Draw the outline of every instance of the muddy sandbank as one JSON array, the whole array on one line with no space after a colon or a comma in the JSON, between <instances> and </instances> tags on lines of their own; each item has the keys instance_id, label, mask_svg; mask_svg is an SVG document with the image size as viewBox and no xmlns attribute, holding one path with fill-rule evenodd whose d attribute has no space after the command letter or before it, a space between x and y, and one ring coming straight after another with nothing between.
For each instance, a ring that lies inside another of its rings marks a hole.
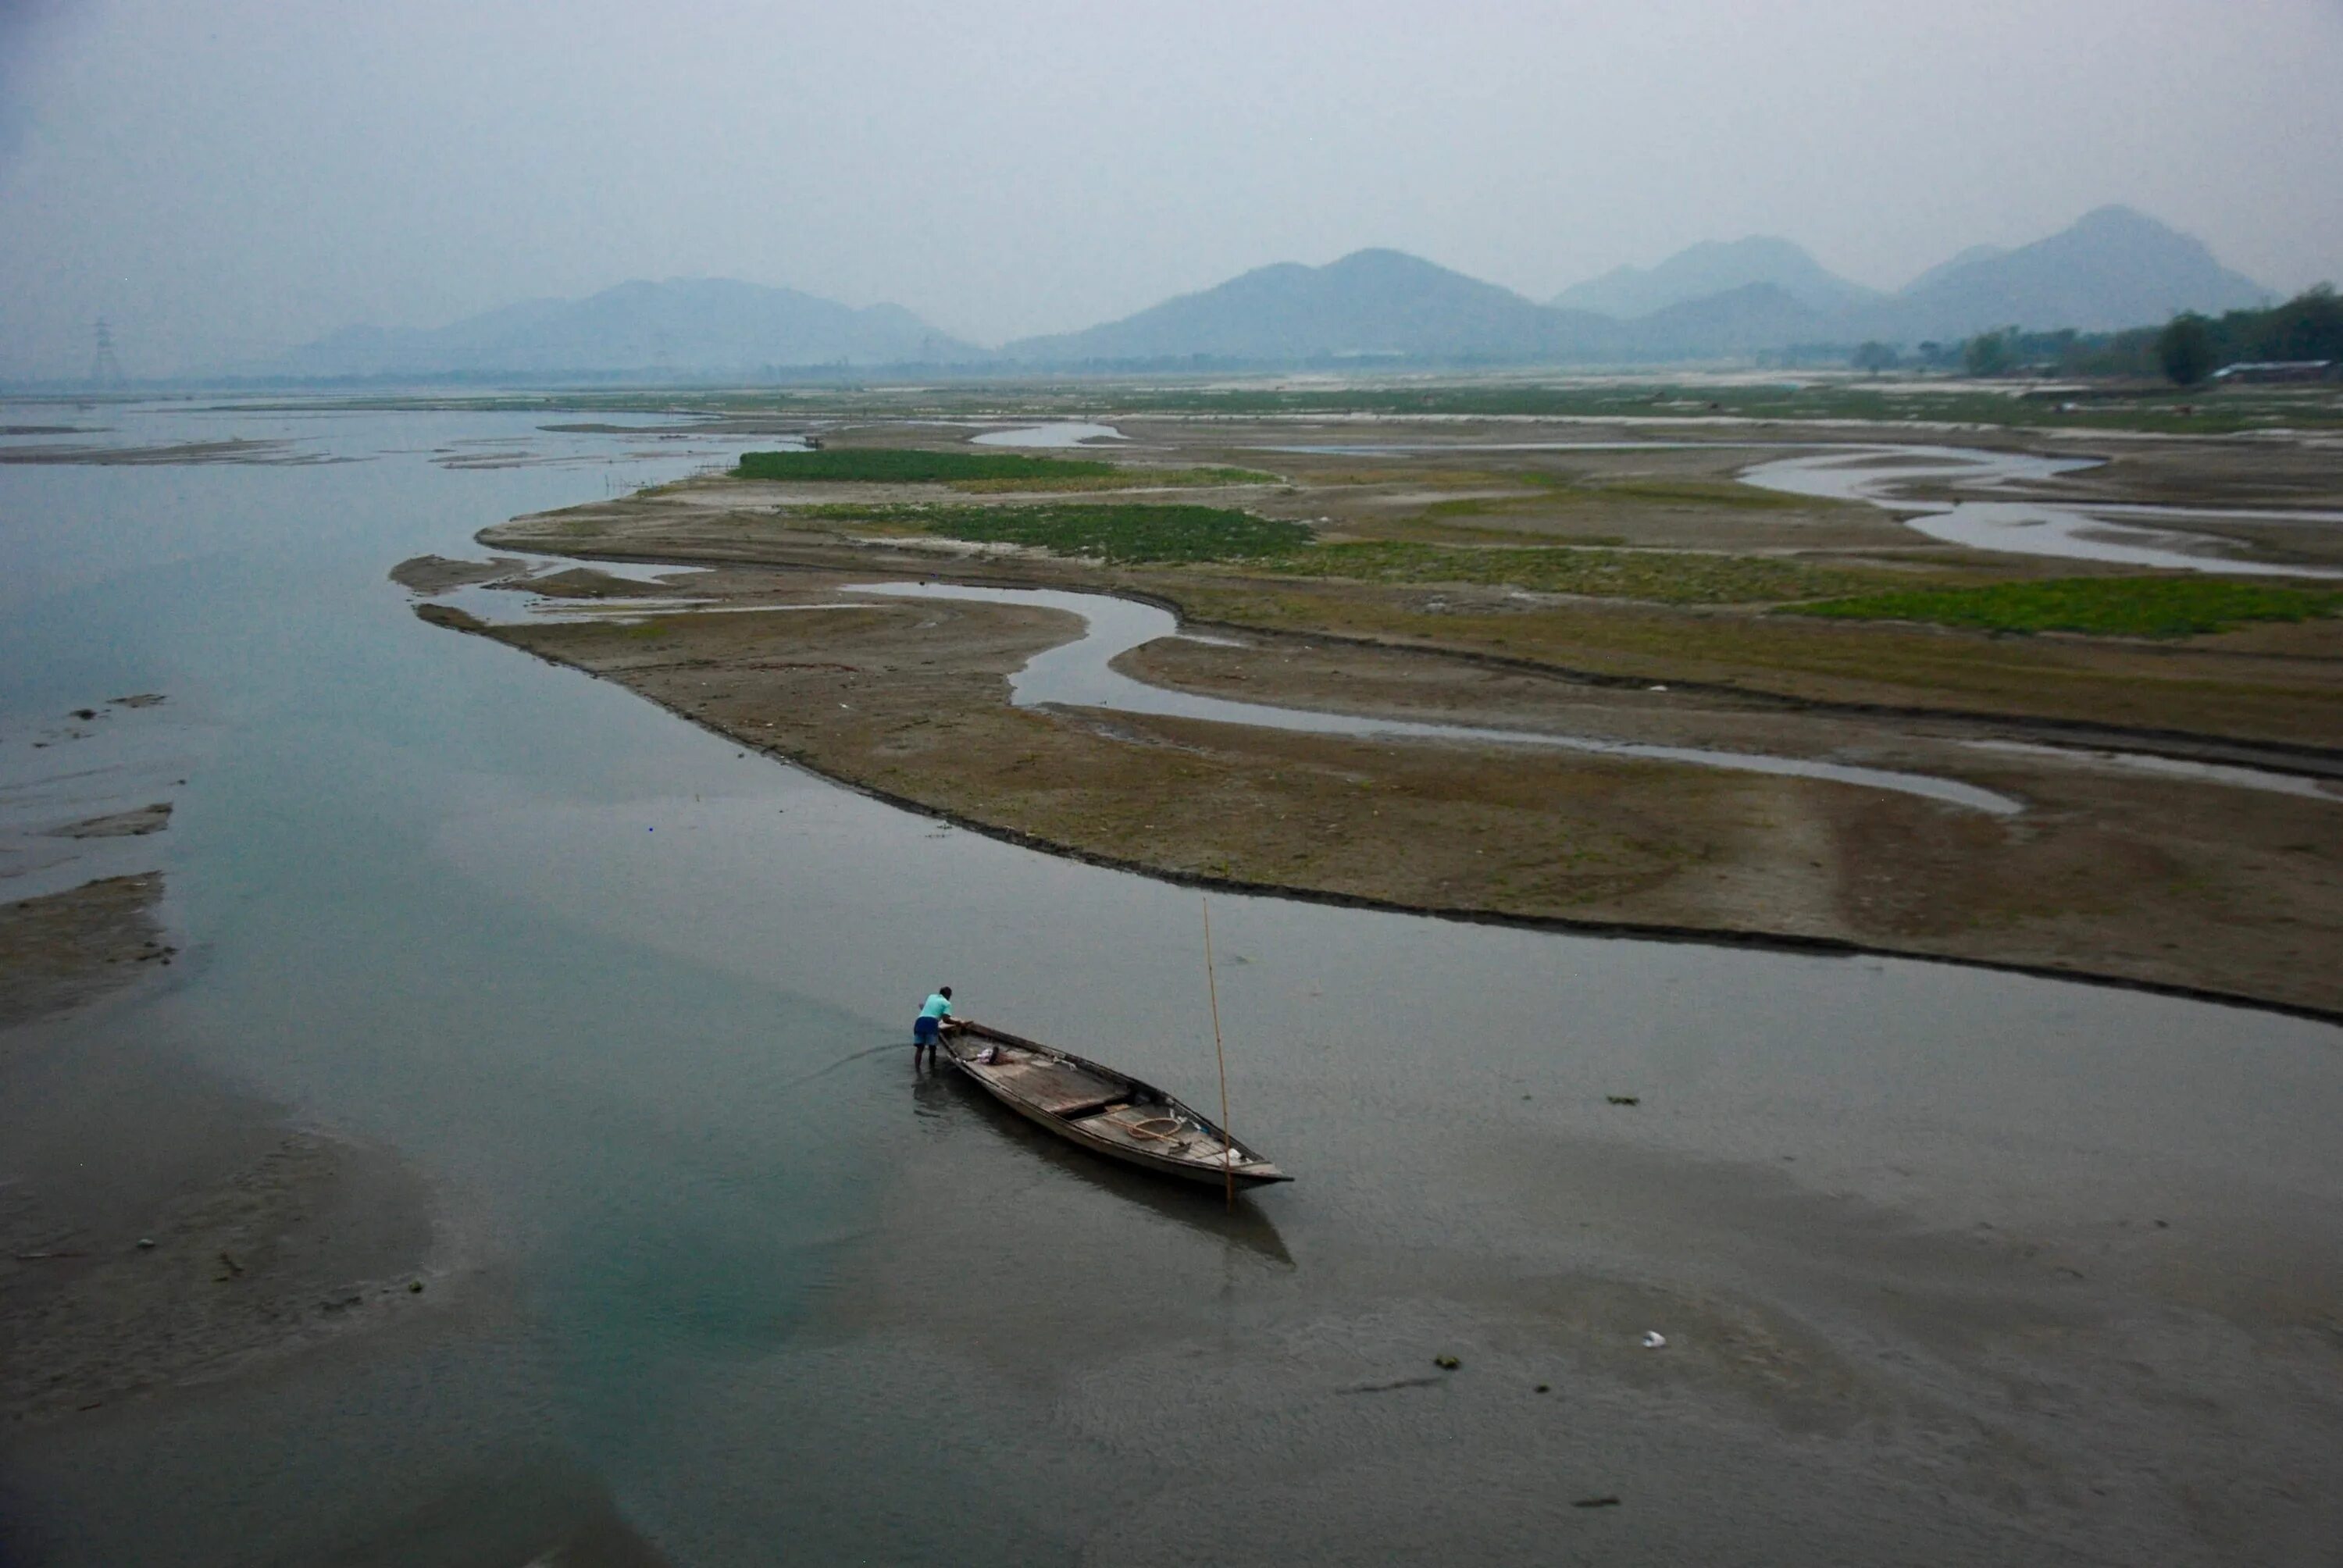
<instances>
[{"instance_id":1,"label":"muddy sandbank","mask_svg":"<svg viewBox=\"0 0 2343 1568\"><path fill-rule=\"evenodd\" d=\"M149 872L95 879L72 890L0 905L0 1030L7 1030L91 1001L136 983L150 967L167 966L176 950L168 943L155 910L165 889L162 872Z\"/></svg>"},{"instance_id":2,"label":"muddy sandbank","mask_svg":"<svg viewBox=\"0 0 2343 1568\"><path fill-rule=\"evenodd\" d=\"M1316 647L1288 639L1151 645L1131 657L1137 671L1170 686L1278 704L1833 757L1962 778L2025 799L2028 810L2006 822L1845 784L1505 748L1378 741L1126 713L1012 708L1006 678L1033 655L1074 635L1069 617L1021 606L877 601L817 614L653 612L636 621L491 626L435 606L429 618L610 678L720 733L871 791L1057 852L1211 882L1330 896L1391 907L1651 934L1758 936L2091 975L2331 1011L2343 999L2318 954L2343 926L2330 829L2343 802L2128 775L2054 756L1981 750L1965 729L1788 714L1697 694L1640 699L1448 662L1427 651ZM752 598L750 572L726 574L737 603L835 603L848 582L835 574L772 574Z\"/></svg>"},{"instance_id":3,"label":"muddy sandbank","mask_svg":"<svg viewBox=\"0 0 2343 1568\"><path fill-rule=\"evenodd\" d=\"M8 1200L0 1210L10 1260L0 1294L0 1419L20 1426L120 1407L126 1401L220 1381L271 1358L425 1308L418 1284L437 1283L431 1194L417 1176L385 1150L288 1123L265 1107L147 1060L136 1087L91 1085L85 1063L63 1074L9 1073L15 1081L38 1075L53 1099L35 1119L9 1114ZM92 1147L107 1151L107 1171L93 1181L85 1159Z\"/></svg>"},{"instance_id":4,"label":"muddy sandbank","mask_svg":"<svg viewBox=\"0 0 2343 1568\"><path fill-rule=\"evenodd\" d=\"M134 1396L226 1374L237 1365L327 1336L403 1306L433 1246L432 1203L419 1179L387 1151L287 1121L283 1114L152 1047L136 1018L112 1010L106 1029L71 1029L75 1013L161 975L176 953L156 914L165 876L153 870L0 905L0 1423L37 1422L114 1406Z\"/></svg>"},{"instance_id":5,"label":"muddy sandbank","mask_svg":"<svg viewBox=\"0 0 2343 1568\"><path fill-rule=\"evenodd\" d=\"M79 839L144 836L167 829L173 808L167 801L87 819L56 830L56 836Z\"/></svg>"},{"instance_id":6,"label":"muddy sandbank","mask_svg":"<svg viewBox=\"0 0 2343 1568\"><path fill-rule=\"evenodd\" d=\"M121 1007L139 987L158 984L179 951L160 914L166 875L153 869L0 904L0 1429L120 1407L126 1400L212 1378L403 1306L433 1248L432 1202L420 1180L387 1151L288 1121L282 1112L181 1061L152 1041L140 1013ZM66 841L143 838L168 828L173 805L164 801L69 822L48 831ZM48 781L69 803L113 787L102 769ZM112 699L107 708L152 709L164 699L149 692Z\"/></svg>"},{"instance_id":7,"label":"muddy sandbank","mask_svg":"<svg viewBox=\"0 0 2343 1568\"><path fill-rule=\"evenodd\" d=\"M297 466L347 460L302 452L290 440L231 438L227 439L131 447L62 445L0 448L0 463L37 465L149 466L239 464Z\"/></svg>"},{"instance_id":8,"label":"muddy sandbank","mask_svg":"<svg viewBox=\"0 0 2343 1568\"><path fill-rule=\"evenodd\" d=\"M437 555L427 555L398 563L388 574L390 579L415 593L427 596L442 593L455 588L487 582L526 572L528 563L517 557L496 557L485 561L467 561Z\"/></svg>"}]
</instances>

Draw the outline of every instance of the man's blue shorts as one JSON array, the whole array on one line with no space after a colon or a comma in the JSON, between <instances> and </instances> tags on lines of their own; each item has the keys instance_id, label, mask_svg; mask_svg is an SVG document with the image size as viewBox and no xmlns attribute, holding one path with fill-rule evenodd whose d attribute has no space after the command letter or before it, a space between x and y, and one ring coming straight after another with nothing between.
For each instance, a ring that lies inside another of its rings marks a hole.
<instances>
[{"instance_id":1,"label":"man's blue shorts","mask_svg":"<svg viewBox=\"0 0 2343 1568\"><path fill-rule=\"evenodd\" d=\"M940 1020L923 1015L916 1020L913 1028L914 1045L935 1044L940 1035Z\"/></svg>"}]
</instances>

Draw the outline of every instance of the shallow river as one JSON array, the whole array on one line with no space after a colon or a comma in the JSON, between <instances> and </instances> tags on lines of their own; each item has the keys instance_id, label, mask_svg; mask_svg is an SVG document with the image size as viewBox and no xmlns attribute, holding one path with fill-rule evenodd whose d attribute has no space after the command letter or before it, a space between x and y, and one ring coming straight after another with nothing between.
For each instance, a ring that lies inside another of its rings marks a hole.
<instances>
[{"instance_id":1,"label":"shallow river","mask_svg":"<svg viewBox=\"0 0 2343 1568\"><path fill-rule=\"evenodd\" d=\"M272 467L0 467L0 788L19 815L63 809L60 776L85 768L128 802L164 784L179 814L135 856L166 868L184 960L132 1007L35 1029L11 1041L21 1060L66 1061L132 1024L315 1122L396 1146L437 1185L451 1238L444 1313L216 1391L71 1420L0 1449L19 1557L96 1563L320 1561L466 1485L488 1513L582 1476L677 1563L1515 1561L2219 1561L2150 1550L2188 1523L2169 1476L2264 1477L2320 1452L2334 1413L2228 1316L2120 1282L2221 1270L2118 1250L2266 1234L2295 1268L2333 1243L2343 1030L2251 1011L1935 965L1563 937L1265 900L1213 899L1234 1128L1300 1179L1237 1210L1061 1152L951 1082L914 1079L904 1033L917 999L950 980L968 1012L1109 1059L1202 1103L1213 1081L1196 893L955 832L753 757L608 685L418 623L386 568L422 551L474 556L477 528L726 456L709 445L541 434L525 416L212 414L106 414L116 439L271 437L352 461ZM170 700L35 751L73 707L152 689ZM2331 1522L2302 1477L2283 1517Z\"/></svg>"}]
</instances>

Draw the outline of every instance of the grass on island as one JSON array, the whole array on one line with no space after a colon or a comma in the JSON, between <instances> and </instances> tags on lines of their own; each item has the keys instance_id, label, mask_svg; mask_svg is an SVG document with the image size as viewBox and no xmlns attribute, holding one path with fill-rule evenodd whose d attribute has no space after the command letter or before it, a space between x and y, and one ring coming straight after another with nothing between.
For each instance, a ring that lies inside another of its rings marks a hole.
<instances>
[{"instance_id":1,"label":"grass on island","mask_svg":"<svg viewBox=\"0 0 2343 1568\"><path fill-rule=\"evenodd\" d=\"M1144 487L1200 487L1277 482L1274 475L1236 467L1151 468L1089 459L984 452L941 452L897 448L843 448L806 451L744 452L733 475L740 478L830 483L942 484L972 494L1040 490L1073 492Z\"/></svg>"},{"instance_id":2,"label":"grass on island","mask_svg":"<svg viewBox=\"0 0 2343 1568\"><path fill-rule=\"evenodd\" d=\"M1187 563L1280 556L1305 546L1312 536L1304 525L1266 518L1236 509L1185 505L1071 504L1028 506L824 506L799 509L798 515L824 519L886 524L951 538L1043 548L1061 555L1094 557L1119 563Z\"/></svg>"},{"instance_id":3,"label":"grass on island","mask_svg":"<svg viewBox=\"0 0 2343 1568\"><path fill-rule=\"evenodd\" d=\"M1436 518L1541 512L1591 504L1679 508L1694 507L1769 511L1829 505L1808 498L1759 488L1732 480L1643 478L1604 481L1568 477L1529 474L1507 477L1514 483L1535 484L1536 489L1502 497L1465 497L1430 504L1423 515Z\"/></svg>"},{"instance_id":4,"label":"grass on island","mask_svg":"<svg viewBox=\"0 0 2343 1568\"><path fill-rule=\"evenodd\" d=\"M1816 503L1813 498L1765 489L1732 479L1650 478L1599 482L1590 486L1564 487L1560 493L1572 501L1626 501L1667 506L1715 506L1750 510L1775 510L1815 507Z\"/></svg>"},{"instance_id":5,"label":"grass on island","mask_svg":"<svg viewBox=\"0 0 2343 1568\"><path fill-rule=\"evenodd\" d=\"M1325 545L1269 562L1270 568L1283 575L1344 578L1389 583L1451 583L1518 588L1525 590L1681 604L1768 602L1843 595L1903 580L1892 574L1815 566L1793 560L1684 552L1561 547L1472 548L1397 541L1365 541Z\"/></svg>"},{"instance_id":6,"label":"grass on island","mask_svg":"<svg viewBox=\"0 0 2343 1568\"><path fill-rule=\"evenodd\" d=\"M1784 607L1780 613L1834 618L1905 620L2011 633L2065 631L2097 635L2167 638L2208 634L2253 621L2296 621L2335 614L2343 605L2343 591L2267 586L2198 577L2062 578L1977 587L1878 592Z\"/></svg>"},{"instance_id":7,"label":"grass on island","mask_svg":"<svg viewBox=\"0 0 2343 1568\"><path fill-rule=\"evenodd\" d=\"M1034 505L834 504L795 508L807 520L861 523L975 542L1012 544L1129 566L1242 562L1280 576L1393 584L1456 584L1671 604L1775 604L1782 612L1825 618L1908 620L2006 632L2067 631L2106 636L2171 638L2203 634L2257 620L2297 620L2336 613L2343 592L2238 583L2203 578L2086 578L1966 587L1914 588L1903 574L1766 557L1579 546L1479 547L1391 539L1318 543L1308 526L1232 508L1190 505L1069 502ZM1021 457L880 451L749 454L759 457L879 459L912 471L946 472L956 463L1110 467ZM1669 480L1653 487L1673 491L1686 485Z\"/></svg>"}]
</instances>

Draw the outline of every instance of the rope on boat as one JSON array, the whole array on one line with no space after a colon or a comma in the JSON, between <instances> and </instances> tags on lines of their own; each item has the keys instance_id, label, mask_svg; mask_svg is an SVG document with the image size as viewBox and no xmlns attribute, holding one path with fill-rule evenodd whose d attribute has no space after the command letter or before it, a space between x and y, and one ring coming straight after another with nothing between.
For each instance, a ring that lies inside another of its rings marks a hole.
<instances>
[{"instance_id":1,"label":"rope on boat","mask_svg":"<svg viewBox=\"0 0 2343 1568\"><path fill-rule=\"evenodd\" d=\"M1136 1121L1127 1121L1119 1124L1134 1136L1169 1142L1179 1134L1182 1125L1177 1119L1166 1117L1151 1117ZM1158 1126L1169 1126L1172 1131L1167 1132L1154 1131Z\"/></svg>"}]
</instances>

